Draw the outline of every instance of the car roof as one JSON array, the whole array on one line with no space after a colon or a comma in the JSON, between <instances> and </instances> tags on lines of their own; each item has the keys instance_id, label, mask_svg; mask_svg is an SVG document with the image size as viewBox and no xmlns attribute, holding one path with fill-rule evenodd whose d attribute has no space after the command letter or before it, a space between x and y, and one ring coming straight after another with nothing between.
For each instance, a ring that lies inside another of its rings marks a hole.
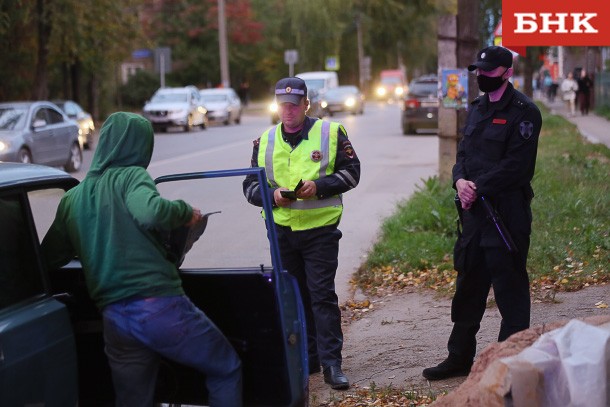
<instances>
[{"instance_id":1,"label":"car roof","mask_svg":"<svg viewBox=\"0 0 610 407\"><path fill-rule=\"evenodd\" d=\"M28 107L35 104L39 104L50 105L55 106L54 103L47 101L9 101L7 102L0 102L0 106L15 106Z\"/></svg>"},{"instance_id":2,"label":"car roof","mask_svg":"<svg viewBox=\"0 0 610 407\"><path fill-rule=\"evenodd\" d=\"M192 91L193 89L197 90L197 88L193 86L188 86L184 87L168 87L160 88L155 92L172 93L183 93L187 91Z\"/></svg>"},{"instance_id":3,"label":"car roof","mask_svg":"<svg viewBox=\"0 0 610 407\"><path fill-rule=\"evenodd\" d=\"M207 89L203 89L199 90L200 93L213 94L223 94L232 93L235 91L231 88L205 88Z\"/></svg>"},{"instance_id":4,"label":"car roof","mask_svg":"<svg viewBox=\"0 0 610 407\"><path fill-rule=\"evenodd\" d=\"M42 165L5 162L0 162L0 189L4 189L12 187L23 186L37 186L41 187L48 186L59 186L68 188L78 184L78 180L67 173L61 170L51 167Z\"/></svg>"}]
</instances>

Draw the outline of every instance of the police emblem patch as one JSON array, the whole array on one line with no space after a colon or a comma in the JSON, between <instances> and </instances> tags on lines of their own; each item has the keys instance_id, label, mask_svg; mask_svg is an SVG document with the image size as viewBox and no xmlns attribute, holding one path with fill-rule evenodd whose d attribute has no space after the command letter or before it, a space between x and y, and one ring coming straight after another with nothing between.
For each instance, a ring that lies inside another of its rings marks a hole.
<instances>
[{"instance_id":1,"label":"police emblem patch","mask_svg":"<svg viewBox=\"0 0 610 407\"><path fill-rule=\"evenodd\" d=\"M286 93L290 94L292 92L292 88L290 87L286 87L285 90Z\"/></svg>"},{"instance_id":2,"label":"police emblem patch","mask_svg":"<svg viewBox=\"0 0 610 407\"><path fill-rule=\"evenodd\" d=\"M527 140L528 139L532 136L534 130L534 126L532 122L528 121L524 121L520 123L519 128L520 133L523 138Z\"/></svg>"},{"instance_id":3,"label":"police emblem patch","mask_svg":"<svg viewBox=\"0 0 610 407\"><path fill-rule=\"evenodd\" d=\"M353 148L350 142L348 141L343 143L343 149L347 157L351 159L354 158L355 153Z\"/></svg>"},{"instance_id":4,"label":"police emblem patch","mask_svg":"<svg viewBox=\"0 0 610 407\"><path fill-rule=\"evenodd\" d=\"M311 152L310 156L311 160L315 162L319 162L322 160L323 156L322 152L319 150L315 150Z\"/></svg>"}]
</instances>

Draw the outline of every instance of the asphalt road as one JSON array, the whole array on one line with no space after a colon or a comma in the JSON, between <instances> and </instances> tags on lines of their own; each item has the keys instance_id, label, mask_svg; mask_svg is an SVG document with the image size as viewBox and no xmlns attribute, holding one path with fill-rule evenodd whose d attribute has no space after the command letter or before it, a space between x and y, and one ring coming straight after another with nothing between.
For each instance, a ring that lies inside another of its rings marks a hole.
<instances>
[{"instance_id":1,"label":"asphalt road","mask_svg":"<svg viewBox=\"0 0 610 407\"><path fill-rule=\"evenodd\" d=\"M345 127L362 164L360 186L344 195L344 213L340 227L343 233L340 249L339 266L336 281L340 304L350 298L350 277L363 261L377 236L381 222L392 213L399 201L407 199L424 180L438 173L438 138L434 135L402 135L400 125L400 108L396 105L371 102L366 107L363 115L336 114L331 120L341 122ZM184 266L232 266L269 264L264 224L259 214L259 209L247 204L241 190L241 179L190 181L160 185L161 194L173 199L181 198L206 212L219 210L223 212L211 217L206 232L188 256ZM149 171L153 177L176 173L228 169L249 167L253 140L271 125L269 117L262 111L250 111L245 114L240 125L214 125L204 130L199 129L186 133L177 130L155 135L155 148ZM75 176L80 179L84 177L91 161L93 150L84 151L84 166Z\"/></svg>"}]
</instances>

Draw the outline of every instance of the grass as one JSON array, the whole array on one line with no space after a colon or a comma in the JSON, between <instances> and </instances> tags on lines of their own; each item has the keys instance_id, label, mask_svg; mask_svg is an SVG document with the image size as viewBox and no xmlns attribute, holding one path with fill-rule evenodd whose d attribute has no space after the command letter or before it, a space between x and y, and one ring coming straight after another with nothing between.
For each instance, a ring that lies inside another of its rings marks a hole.
<instances>
[{"instance_id":1,"label":"grass","mask_svg":"<svg viewBox=\"0 0 610 407\"><path fill-rule=\"evenodd\" d=\"M543 120L535 175L532 183L536 196L532 203L533 220L528 269L533 292L575 291L586 286L610 281L608 266L610 262L610 193L608 179L610 172L610 150L604 145L586 143L574 126L560 116L551 115L542 105ZM400 203L393 215L385 220L382 226L380 238L373 247L366 261L356 274L354 282L367 293L377 294L406 287L428 287L448 295L453 294L456 274L453 270L452 251L456 236L456 212L453 201L454 191L449 184L441 184L437 177L425 179L411 198Z\"/></svg>"},{"instance_id":2,"label":"grass","mask_svg":"<svg viewBox=\"0 0 610 407\"><path fill-rule=\"evenodd\" d=\"M555 292L577 290L589 285L609 282L610 246L610 186L610 151L606 146L591 144L585 141L574 126L560 116L550 115L546 107L540 106L543 116L543 122L533 186L536 196L532 203L533 221L528 266L532 290L535 297L553 301ZM377 295L407 287L427 287L449 296L454 292L456 273L453 269L452 249L456 238L456 224L457 216L453 200L455 192L449 184L441 184L435 176L423 181L413 196L399 204L393 215L386 219L382 225L380 237L369 253L367 260L356 273L353 282L368 294ZM426 406L445 394L422 390L408 390L392 387L376 387L373 382L369 387L350 392L317 405L325 407L346 407L387 405ZM367 309L368 301L349 305L356 309ZM496 306L492 298L488 303L489 307Z\"/></svg>"},{"instance_id":3,"label":"grass","mask_svg":"<svg viewBox=\"0 0 610 407\"><path fill-rule=\"evenodd\" d=\"M604 117L609 120L610 120L610 106L608 105L601 105L603 106L599 106L595 109L595 113L599 115L600 116Z\"/></svg>"}]
</instances>

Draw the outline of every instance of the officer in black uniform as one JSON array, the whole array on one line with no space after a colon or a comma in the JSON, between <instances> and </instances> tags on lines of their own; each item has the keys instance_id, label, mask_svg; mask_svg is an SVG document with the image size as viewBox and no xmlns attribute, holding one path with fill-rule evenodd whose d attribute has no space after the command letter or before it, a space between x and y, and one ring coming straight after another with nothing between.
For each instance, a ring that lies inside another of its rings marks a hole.
<instances>
[{"instance_id":1,"label":"officer in black uniform","mask_svg":"<svg viewBox=\"0 0 610 407\"><path fill-rule=\"evenodd\" d=\"M513 74L512 66L513 54L501 46L490 46L478 52L477 61L467 68L476 72L479 89L485 93L471 102L467 120L457 152L456 163L453 168L453 184L459 200L462 228L454 247L454 267L458 273L451 311L453 327L448 343L449 356L437 366L424 369L423 376L431 381L469 374L476 351L476 336L484 313L489 292L492 286L497 305L502 317L498 341L503 341L514 333L528 328L530 320L530 295L526 263L529 248L532 216L530 206L533 193L530 183L534 174L538 141L542 121L540 111L530 99L515 89L508 80ZM485 209L484 200L491 204L505 226L505 233L512 237L515 246L511 252Z\"/></svg>"},{"instance_id":2,"label":"officer in black uniform","mask_svg":"<svg viewBox=\"0 0 610 407\"><path fill-rule=\"evenodd\" d=\"M252 167L265 166L270 187L269 194L274 206L274 217L282 264L290 274L296 277L304 305L308 338L309 374L317 373L323 370L324 381L334 389L349 389L349 381L341 368L342 360L343 335L341 327L341 315L335 288L335 278L338 265L339 240L342 234L338 227L342 211L341 195L356 187L360 178L360 162L343 126L307 116L309 106L306 83L300 78L290 77L279 80L276 85L275 92L281 123L264 132L262 136L254 141L251 162ZM262 206L261 189L256 176L247 176L243 183L243 193L252 205ZM296 198L283 198L282 192L295 187L282 182L286 175L291 173L304 183L296 192ZM323 152L315 141L327 125L336 130L330 131L325 138L336 140L325 142L329 151ZM280 212L288 208L300 210L287 217ZM321 173L321 163L330 160L328 167L331 171ZM318 175L309 180L306 174L313 168ZM275 154L270 140L273 134L275 148L283 152ZM262 147L265 158L262 163L259 151ZM334 145L334 153L330 154L330 147ZM316 210L330 210L324 214Z\"/></svg>"}]
</instances>

